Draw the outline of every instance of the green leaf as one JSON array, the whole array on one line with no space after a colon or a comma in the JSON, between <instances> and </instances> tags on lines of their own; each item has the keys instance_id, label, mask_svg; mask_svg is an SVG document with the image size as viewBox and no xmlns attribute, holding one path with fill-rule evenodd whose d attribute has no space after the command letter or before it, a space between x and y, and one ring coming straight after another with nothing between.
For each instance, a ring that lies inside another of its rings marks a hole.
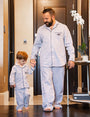
<instances>
[{"instance_id":1,"label":"green leaf","mask_svg":"<svg viewBox=\"0 0 90 117\"><path fill-rule=\"evenodd\" d=\"M78 52L79 51L81 55L85 55L86 53L87 47L84 41L78 48Z\"/></svg>"}]
</instances>

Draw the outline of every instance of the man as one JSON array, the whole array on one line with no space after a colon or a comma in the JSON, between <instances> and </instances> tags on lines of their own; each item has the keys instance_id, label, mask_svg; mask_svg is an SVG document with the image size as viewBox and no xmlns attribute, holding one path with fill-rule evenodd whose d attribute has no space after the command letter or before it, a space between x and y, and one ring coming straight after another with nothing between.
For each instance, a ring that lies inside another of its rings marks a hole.
<instances>
[{"instance_id":1,"label":"man","mask_svg":"<svg viewBox=\"0 0 90 117\"><path fill-rule=\"evenodd\" d=\"M38 53L38 52L40 48L40 66L41 78L42 96L43 102L42 106L44 111L52 111L54 106L55 109L59 109L62 108L61 104L60 104L62 100L63 96L64 75L65 70L66 59L66 55L65 48L67 49L69 56L69 58L68 65L70 69L74 67L74 60L75 58L74 49L71 36L69 31L66 25L62 24L55 20L55 12L53 9L49 8L45 9L44 9L42 13L43 13L43 17L44 25L43 25L38 29L37 36L35 40L34 45L32 49L31 58L30 62L32 66L35 66L36 62L36 57Z\"/></svg>"}]
</instances>

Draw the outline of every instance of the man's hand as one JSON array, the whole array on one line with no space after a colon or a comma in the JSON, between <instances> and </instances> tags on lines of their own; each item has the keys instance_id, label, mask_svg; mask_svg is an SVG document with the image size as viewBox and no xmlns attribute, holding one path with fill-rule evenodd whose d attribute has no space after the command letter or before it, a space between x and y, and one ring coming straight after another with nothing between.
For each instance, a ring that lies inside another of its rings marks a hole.
<instances>
[{"instance_id":1,"label":"man's hand","mask_svg":"<svg viewBox=\"0 0 90 117\"><path fill-rule=\"evenodd\" d=\"M36 65L36 60L35 59L31 59L30 61L30 65L33 67L37 66Z\"/></svg>"},{"instance_id":2,"label":"man's hand","mask_svg":"<svg viewBox=\"0 0 90 117\"><path fill-rule=\"evenodd\" d=\"M69 69L74 68L75 64L74 61L68 61L68 63Z\"/></svg>"}]
</instances>

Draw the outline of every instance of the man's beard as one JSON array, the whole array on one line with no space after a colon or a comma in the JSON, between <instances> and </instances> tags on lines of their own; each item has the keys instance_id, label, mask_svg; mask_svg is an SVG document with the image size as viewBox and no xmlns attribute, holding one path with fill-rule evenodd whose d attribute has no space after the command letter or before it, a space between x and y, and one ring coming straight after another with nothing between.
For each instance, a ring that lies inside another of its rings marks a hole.
<instances>
[{"instance_id":1,"label":"man's beard","mask_svg":"<svg viewBox=\"0 0 90 117\"><path fill-rule=\"evenodd\" d=\"M44 22L44 25L45 23L47 27L48 27L52 26L53 22L52 18L50 22L45 21L47 22Z\"/></svg>"}]
</instances>

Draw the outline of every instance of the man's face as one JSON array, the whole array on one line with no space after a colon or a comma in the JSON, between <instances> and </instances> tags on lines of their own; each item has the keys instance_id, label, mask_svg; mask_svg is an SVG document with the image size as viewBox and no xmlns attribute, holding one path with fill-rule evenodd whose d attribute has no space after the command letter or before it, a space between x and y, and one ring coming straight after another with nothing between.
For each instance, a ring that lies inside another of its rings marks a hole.
<instances>
[{"instance_id":1,"label":"man's face","mask_svg":"<svg viewBox=\"0 0 90 117\"><path fill-rule=\"evenodd\" d=\"M45 23L47 27L48 27L52 26L53 22L53 19L51 15L47 12L48 13L44 13L43 16L44 25Z\"/></svg>"}]
</instances>

